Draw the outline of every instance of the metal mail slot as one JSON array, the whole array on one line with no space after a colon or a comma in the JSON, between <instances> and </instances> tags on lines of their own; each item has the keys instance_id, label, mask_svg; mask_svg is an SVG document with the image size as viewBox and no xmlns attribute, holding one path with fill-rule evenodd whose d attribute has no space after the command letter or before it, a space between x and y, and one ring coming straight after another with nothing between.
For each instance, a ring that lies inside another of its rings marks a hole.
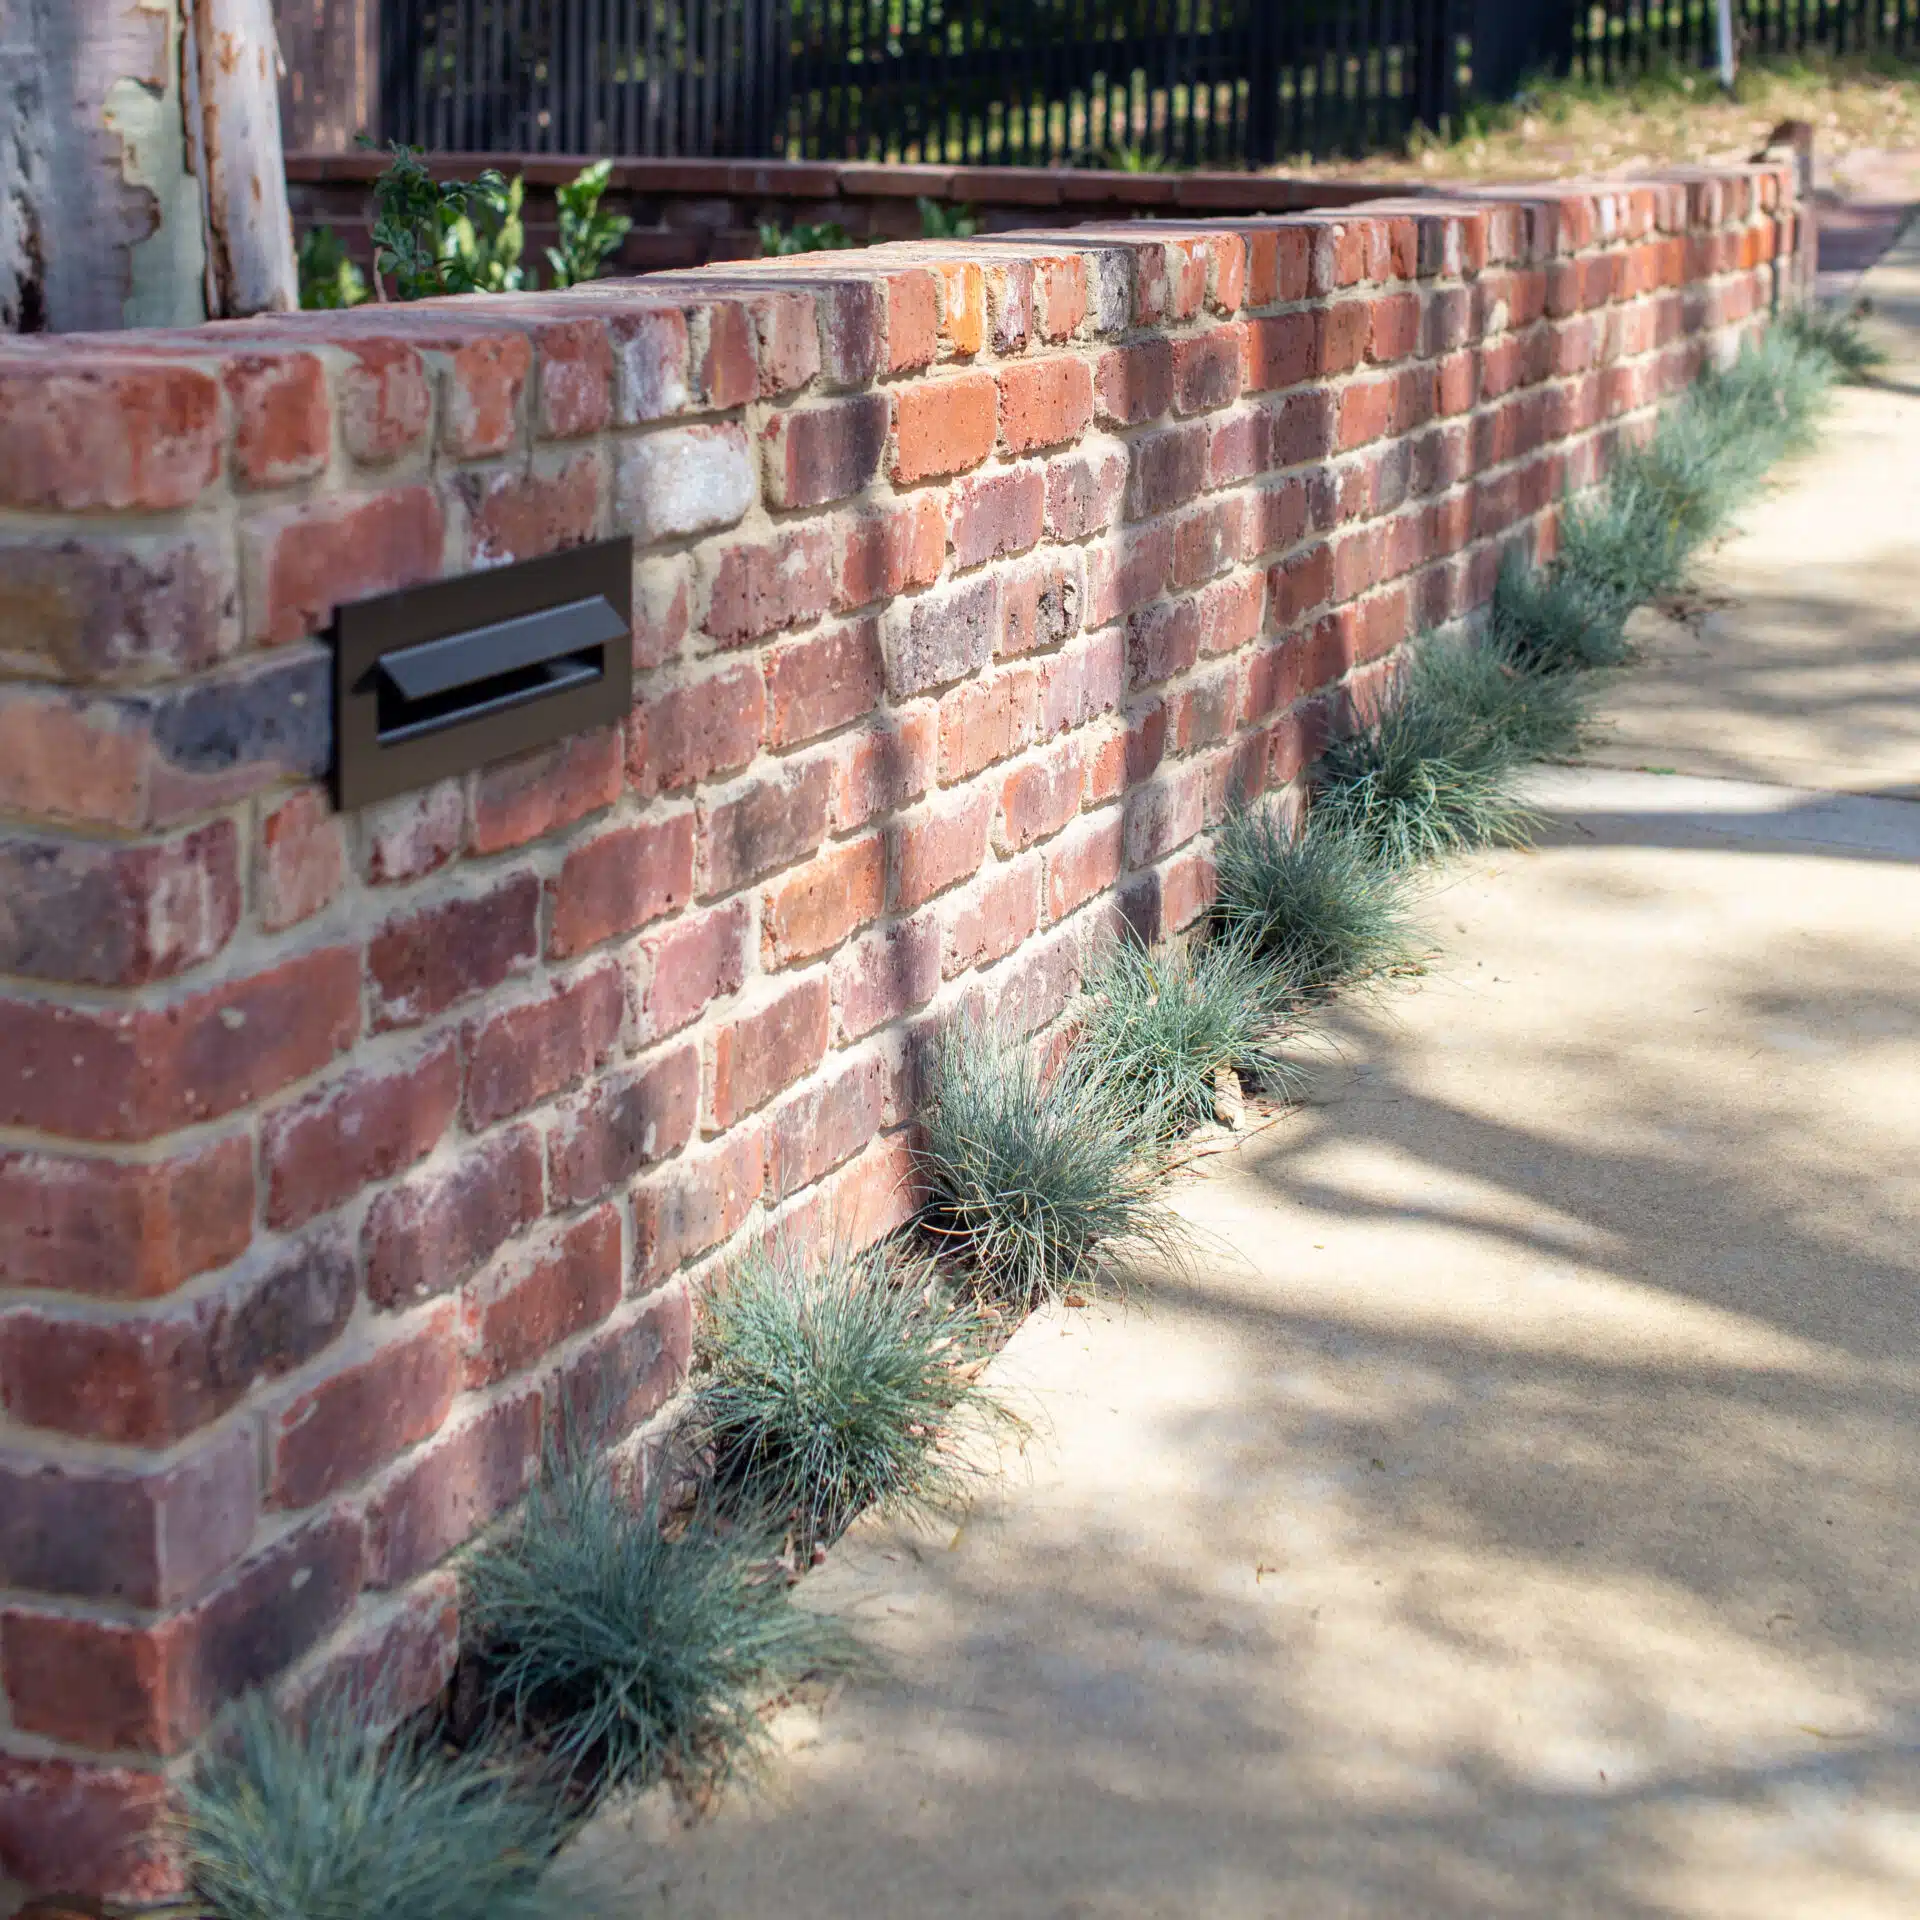
<instances>
[{"instance_id":1,"label":"metal mail slot","mask_svg":"<svg viewBox=\"0 0 1920 1920\"><path fill-rule=\"evenodd\" d=\"M625 719L631 700L631 541L624 538L343 605L334 628L336 703L334 790L340 808L355 808L581 731Z\"/></svg>"}]
</instances>

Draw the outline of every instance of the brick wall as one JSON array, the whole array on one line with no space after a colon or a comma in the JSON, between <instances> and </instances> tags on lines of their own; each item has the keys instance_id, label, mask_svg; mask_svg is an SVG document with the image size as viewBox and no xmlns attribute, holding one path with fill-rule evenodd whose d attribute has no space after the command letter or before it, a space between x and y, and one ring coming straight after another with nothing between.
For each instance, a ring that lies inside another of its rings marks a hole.
<instances>
[{"instance_id":1,"label":"brick wall","mask_svg":"<svg viewBox=\"0 0 1920 1920\"><path fill-rule=\"evenodd\" d=\"M1038 1031L1067 1005L1086 938L1120 912L1154 935L1192 923L1210 892L1209 832L1234 786L1283 788L1381 682L1397 646L1485 600L1504 542L1549 535L1554 501L1703 361L1764 319L1796 243L1791 170L1755 167L1631 187L1520 192L1197 227L1145 224L831 256L638 282L146 336L6 342L0 363L0 1860L17 1881L148 1898L175 1884L157 1823L167 1783L242 1690L390 1668L403 1700L428 1700L448 1675L458 1623L450 1554L519 1495L556 1407L612 1403L610 1438L658 1419L686 1365L694 1288L730 1239L772 1225L869 1239L909 1216L905 1050L916 1025L969 1001ZM636 702L626 723L363 812L330 810L327 622L334 602L619 530L636 535Z\"/></svg>"}]
</instances>

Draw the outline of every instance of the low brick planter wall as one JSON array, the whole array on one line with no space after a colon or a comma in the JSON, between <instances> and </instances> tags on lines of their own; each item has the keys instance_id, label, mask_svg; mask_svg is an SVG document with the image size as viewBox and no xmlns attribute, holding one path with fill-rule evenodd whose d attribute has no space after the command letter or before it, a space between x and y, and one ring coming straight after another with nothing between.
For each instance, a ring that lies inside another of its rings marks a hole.
<instances>
[{"instance_id":1,"label":"low brick planter wall","mask_svg":"<svg viewBox=\"0 0 1920 1920\"><path fill-rule=\"evenodd\" d=\"M686 1367L695 1289L732 1239L768 1228L870 1240L910 1217L908 1045L925 1024L969 1003L1039 1032L1068 1006L1086 941L1122 915L1151 936L1193 923L1210 895L1209 833L1234 790L1282 789L1382 683L1402 642L1485 601L1506 543L1549 537L1556 500L1793 282L1793 171L1763 165L1627 187L1520 192L1196 226L1146 224L884 249L582 289L157 334L0 345L0 1581L0 1866L18 1882L148 1899L177 1885L159 1824L168 1782L248 1687L301 1691L384 1666L404 1707L445 1684L459 1627L452 1554L526 1487L543 1426L567 1402L611 1407L609 1441L658 1421ZM329 618L337 602L623 530L635 535L635 702L627 722L343 818L329 806Z\"/></svg>"}]
</instances>

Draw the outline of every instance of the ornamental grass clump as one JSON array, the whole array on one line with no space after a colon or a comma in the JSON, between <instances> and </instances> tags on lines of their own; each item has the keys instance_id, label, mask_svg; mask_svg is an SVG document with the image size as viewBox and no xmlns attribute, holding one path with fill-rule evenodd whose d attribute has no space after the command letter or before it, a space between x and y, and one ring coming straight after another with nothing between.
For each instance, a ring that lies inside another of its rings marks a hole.
<instances>
[{"instance_id":1,"label":"ornamental grass clump","mask_svg":"<svg viewBox=\"0 0 1920 1920\"><path fill-rule=\"evenodd\" d=\"M922 1223L938 1245L965 1257L982 1294L1021 1308L1094 1286L1110 1256L1129 1246L1177 1255L1180 1226L1159 1192L1160 1154L1126 1101L1091 1067L1071 1056L1056 1072L1046 1072L1029 1044L963 1019L945 1029L931 1048L918 1165L928 1196Z\"/></svg>"},{"instance_id":2,"label":"ornamental grass clump","mask_svg":"<svg viewBox=\"0 0 1920 1920\"><path fill-rule=\"evenodd\" d=\"M961 1489L964 1468L948 1445L958 1422L994 1410L973 1381L977 1362L986 1354L986 1328L977 1307L952 1295L932 1260L887 1243L855 1254L836 1247L816 1263L783 1242L765 1243L735 1265L707 1306L697 1343L691 1436L711 1460L712 1493L725 1510L793 1535L801 1563L868 1505L920 1514L949 1505Z\"/></svg>"},{"instance_id":3,"label":"ornamental grass clump","mask_svg":"<svg viewBox=\"0 0 1920 1920\"><path fill-rule=\"evenodd\" d=\"M700 1513L673 1534L663 1531L656 1497L634 1502L586 1451L555 1445L516 1525L475 1554L467 1575L468 1618L481 1655L491 1711L543 1750L574 1787L594 1793L660 1776L721 1778L760 1750L764 1735L761 1703L809 1673L845 1665L847 1644L828 1620L790 1604L785 1574L765 1539Z\"/></svg>"},{"instance_id":4,"label":"ornamental grass clump","mask_svg":"<svg viewBox=\"0 0 1920 1920\"><path fill-rule=\"evenodd\" d=\"M1093 1073L1125 1106L1144 1135L1169 1141L1214 1118L1217 1079L1230 1070L1274 1091L1288 1089L1298 1077L1283 1051L1285 1041L1298 1031L1296 982L1250 943L1232 939L1174 942L1152 949L1131 938L1114 944L1092 965L1085 983L1079 1037L1069 1071Z\"/></svg>"},{"instance_id":5,"label":"ornamental grass clump","mask_svg":"<svg viewBox=\"0 0 1920 1920\"><path fill-rule=\"evenodd\" d=\"M1533 568L1517 548L1504 558L1488 616L1488 644L1516 665L1550 675L1609 669L1624 665L1631 655L1624 628L1628 608L1594 587L1579 574L1558 563L1543 569Z\"/></svg>"},{"instance_id":6,"label":"ornamental grass clump","mask_svg":"<svg viewBox=\"0 0 1920 1920\"><path fill-rule=\"evenodd\" d=\"M1220 829L1214 848L1218 880L1214 919L1226 941L1253 948L1283 978L1308 995L1373 977L1412 960L1417 951L1404 873L1379 861L1367 841L1345 824L1315 810L1297 833L1279 807L1236 807Z\"/></svg>"},{"instance_id":7,"label":"ornamental grass clump","mask_svg":"<svg viewBox=\"0 0 1920 1920\"><path fill-rule=\"evenodd\" d=\"M487 1748L454 1755L433 1744L400 1736L385 1741L369 1727L365 1704L342 1696L319 1705L296 1727L255 1695L239 1708L233 1737L182 1783L182 1837L193 1891L209 1920L575 1920L586 1911L579 1887L560 1893L545 1871L569 1829L558 1799L532 1789Z\"/></svg>"},{"instance_id":8,"label":"ornamental grass clump","mask_svg":"<svg viewBox=\"0 0 1920 1920\"><path fill-rule=\"evenodd\" d=\"M1862 332L1860 311L1805 304L1787 311L1775 324L1775 330L1784 332L1803 351L1825 360L1836 380L1855 383L1868 380L1888 363L1888 354Z\"/></svg>"}]
</instances>

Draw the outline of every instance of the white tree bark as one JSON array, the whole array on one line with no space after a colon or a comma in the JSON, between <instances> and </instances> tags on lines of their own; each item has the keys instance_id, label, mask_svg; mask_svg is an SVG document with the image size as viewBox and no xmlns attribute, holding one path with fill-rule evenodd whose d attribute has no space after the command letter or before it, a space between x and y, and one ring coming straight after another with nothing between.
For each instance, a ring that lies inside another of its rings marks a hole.
<instances>
[{"instance_id":1,"label":"white tree bark","mask_svg":"<svg viewBox=\"0 0 1920 1920\"><path fill-rule=\"evenodd\" d=\"M293 306L297 295L281 155L270 0L0 0L0 327L68 332L171 325Z\"/></svg>"}]
</instances>

